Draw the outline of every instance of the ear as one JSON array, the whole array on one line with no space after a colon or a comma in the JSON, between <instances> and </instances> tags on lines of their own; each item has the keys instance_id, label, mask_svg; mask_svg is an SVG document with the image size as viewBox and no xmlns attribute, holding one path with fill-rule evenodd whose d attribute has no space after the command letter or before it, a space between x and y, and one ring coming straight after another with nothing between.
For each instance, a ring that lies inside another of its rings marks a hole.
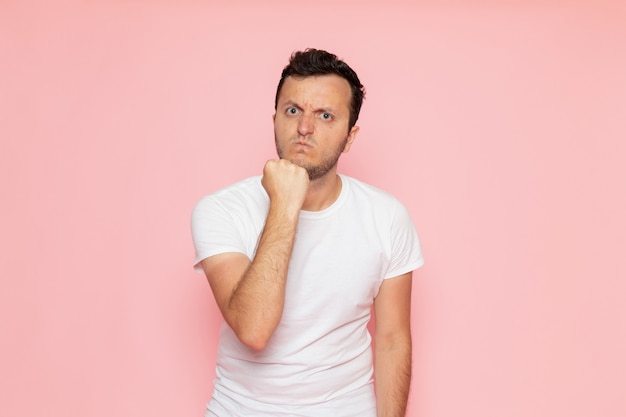
<instances>
[{"instance_id":1,"label":"ear","mask_svg":"<svg viewBox=\"0 0 626 417\"><path fill-rule=\"evenodd\" d=\"M356 136L360 129L359 126L356 126L356 125L351 128L349 134L348 132L347 140L346 144L343 150L343 153L347 153L350 149L356 137Z\"/></svg>"}]
</instances>

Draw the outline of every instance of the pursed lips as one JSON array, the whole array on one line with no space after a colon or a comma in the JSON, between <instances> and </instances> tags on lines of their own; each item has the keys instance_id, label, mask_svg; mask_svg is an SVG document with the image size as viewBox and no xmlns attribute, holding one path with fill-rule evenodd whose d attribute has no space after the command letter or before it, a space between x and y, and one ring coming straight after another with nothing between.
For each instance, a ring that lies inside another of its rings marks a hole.
<instances>
[{"instance_id":1,"label":"pursed lips","mask_svg":"<svg viewBox=\"0 0 626 417\"><path fill-rule=\"evenodd\" d=\"M300 138L293 141L295 146L299 147L312 148L314 145L314 141L310 140L304 140Z\"/></svg>"}]
</instances>

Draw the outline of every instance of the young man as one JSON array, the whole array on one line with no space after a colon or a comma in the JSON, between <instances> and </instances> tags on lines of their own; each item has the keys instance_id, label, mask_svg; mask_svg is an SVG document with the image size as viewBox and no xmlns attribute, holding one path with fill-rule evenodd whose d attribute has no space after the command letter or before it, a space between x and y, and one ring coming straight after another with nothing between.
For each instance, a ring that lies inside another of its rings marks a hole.
<instances>
[{"instance_id":1,"label":"young man","mask_svg":"<svg viewBox=\"0 0 626 417\"><path fill-rule=\"evenodd\" d=\"M411 371L410 301L412 271L423 264L418 238L406 209L393 196L354 179L337 173L337 162L342 152L348 152L360 130L356 123L365 91L353 69L334 55L321 50L309 49L293 54L280 79L275 100L274 130L278 159L266 162L262 176L249 178L202 198L192 214L192 231L196 250L195 269L204 271L224 319L221 331L214 391L205 416L401 417L405 414ZM371 340L367 327L373 303L375 322L375 351L372 359Z\"/></svg>"}]
</instances>

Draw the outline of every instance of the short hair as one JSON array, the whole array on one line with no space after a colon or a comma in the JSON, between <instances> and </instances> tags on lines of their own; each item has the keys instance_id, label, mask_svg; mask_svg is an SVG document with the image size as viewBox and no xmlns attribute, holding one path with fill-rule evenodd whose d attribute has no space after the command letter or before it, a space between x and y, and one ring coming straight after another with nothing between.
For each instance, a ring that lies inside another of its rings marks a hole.
<instances>
[{"instance_id":1,"label":"short hair","mask_svg":"<svg viewBox=\"0 0 626 417\"><path fill-rule=\"evenodd\" d=\"M303 51L297 51L292 54L288 65L284 67L276 92L275 103L275 110L276 110L280 93L285 80L288 76L299 77L305 77L323 75L336 75L348 81L351 91L350 115L348 131L356 124L365 94L365 90L356 73L350 66L333 54L323 50L308 48Z\"/></svg>"}]
</instances>

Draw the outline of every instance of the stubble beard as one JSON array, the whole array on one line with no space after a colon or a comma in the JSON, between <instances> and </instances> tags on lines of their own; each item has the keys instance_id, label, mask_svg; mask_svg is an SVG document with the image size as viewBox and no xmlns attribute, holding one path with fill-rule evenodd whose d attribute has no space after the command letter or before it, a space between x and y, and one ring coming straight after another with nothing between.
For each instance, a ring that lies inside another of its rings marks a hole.
<instances>
[{"instance_id":1,"label":"stubble beard","mask_svg":"<svg viewBox=\"0 0 626 417\"><path fill-rule=\"evenodd\" d=\"M291 162L303 168L307 171L310 181L321 178L336 166L340 157L344 150L348 140L348 135L330 155L325 156L325 158L316 165L308 164L297 158L286 158L284 155L284 150L281 148L275 134L275 143L278 156L282 159L287 159Z\"/></svg>"}]
</instances>

